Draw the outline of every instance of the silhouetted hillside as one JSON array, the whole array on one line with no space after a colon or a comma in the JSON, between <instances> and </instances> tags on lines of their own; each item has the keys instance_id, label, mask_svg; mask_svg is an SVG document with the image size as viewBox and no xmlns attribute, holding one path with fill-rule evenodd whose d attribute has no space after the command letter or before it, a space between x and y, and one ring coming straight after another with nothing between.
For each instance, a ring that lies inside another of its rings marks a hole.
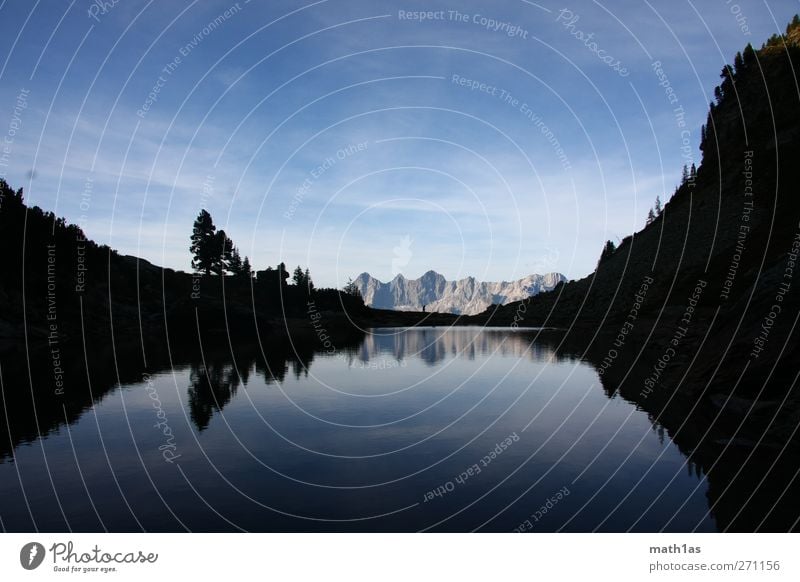
<instances>
[{"instance_id":1,"label":"silhouetted hillside","mask_svg":"<svg viewBox=\"0 0 800 582\"><path fill-rule=\"evenodd\" d=\"M782 391L794 381L795 368L785 355L797 351L797 336L791 333L797 313L799 281L791 281L800 228L800 199L796 191L800 179L800 99L798 89L800 66L800 29L796 22L785 36L756 51L749 48L736 58L737 65L723 69L723 81L716 92L718 101L711 105L708 122L701 132L703 157L694 179L685 181L653 222L625 240L612 252L605 255L593 274L532 298L518 318L518 324L617 329L628 319L634 327L625 331L643 333L658 345L669 341L700 281L700 294L678 359L687 364L702 340L708 353L691 370L701 378L720 373L734 374L727 365L715 370L724 352L739 368L753 351L760 327L777 301L784 309L770 326L769 338L748 366ZM515 302L493 312L492 320L497 323L512 321L521 304ZM634 321L628 318L635 305L639 307ZM646 285L641 303L635 296ZM781 283L789 283L789 290L782 290ZM628 344L625 349L641 348Z\"/></svg>"},{"instance_id":2,"label":"silhouetted hillside","mask_svg":"<svg viewBox=\"0 0 800 582\"><path fill-rule=\"evenodd\" d=\"M797 260L800 253L800 163L800 19L795 18L784 35L774 37L758 51L749 47L725 70L701 136L702 162L695 172L689 171L675 195L644 229L623 240L618 248L606 245L595 273L522 303L510 304L472 319L481 323L562 327L569 331L552 342L561 349L566 346L596 366L605 390L634 402L662 426L708 480L710 509L722 531L786 531L798 528L796 500L800 492L796 469L800 460L800 395L797 388L798 319L800 315L800 283Z\"/></svg>"},{"instance_id":3,"label":"silhouetted hillside","mask_svg":"<svg viewBox=\"0 0 800 582\"><path fill-rule=\"evenodd\" d=\"M21 190L13 191L4 181L0 181L0 242L4 251L4 272L0 282L0 351L24 351L26 347L48 346L56 350L66 342L94 344L104 346L132 341L147 343L197 339L202 332L204 342L251 342L266 334L286 334L288 329L313 331L313 322L309 317L309 301L313 301L315 310L333 318L344 317L344 311L357 316L364 310L362 299L333 289L308 289L265 275L258 279L252 277L190 274L156 266L143 259L121 255L109 248L87 240L80 228L36 207L27 208Z\"/></svg>"}]
</instances>

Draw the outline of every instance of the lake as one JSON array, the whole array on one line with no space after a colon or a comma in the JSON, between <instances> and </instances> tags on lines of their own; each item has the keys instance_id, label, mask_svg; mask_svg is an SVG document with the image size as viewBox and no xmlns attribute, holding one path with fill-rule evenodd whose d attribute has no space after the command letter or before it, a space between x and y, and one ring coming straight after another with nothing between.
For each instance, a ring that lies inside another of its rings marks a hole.
<instances>
[{"instance_id":1,"label":"lake","mask_svg":"<svg viewBox=\"0 0 800 582\"><path fill-rule=\"evenodd\" d=\"M466 327L374 328L355 341L324 346L318 342L243 350L232 359L229 352L201 353L171 366L147 369L118 381L93 382L72 373L65 403L37 396L37 416L16 415L6 398L6 432L13 434L0 459L0 520L7 531L536 531L715 531L704 475L642 409L603 388L596 370L589 362L536 340L537 330ZM5 373L3 392L31 390Z\"/></svg>"}]
</instances>

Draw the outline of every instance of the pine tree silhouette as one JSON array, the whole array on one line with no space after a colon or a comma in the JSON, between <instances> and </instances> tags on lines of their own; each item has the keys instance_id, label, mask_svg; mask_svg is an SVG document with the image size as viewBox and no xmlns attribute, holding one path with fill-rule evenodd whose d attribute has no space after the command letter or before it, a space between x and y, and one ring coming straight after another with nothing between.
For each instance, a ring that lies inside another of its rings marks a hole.
<instances>
[{"instance_id":1,"label":"pine tree silhouette","mask_svg":"<svg viewBox=\"0 0 800 582\"><path fill-rule=\"evenodd\" d=\"M194 223L191 239L190 251L193 255L192 264L192 268L197 272L201 272L206 275L210 275L215 265L215 259L216 255L215 244L217 240L216 235L216 228L210 214L204 209L200 211Z\"/></svg>"}]
</instances>

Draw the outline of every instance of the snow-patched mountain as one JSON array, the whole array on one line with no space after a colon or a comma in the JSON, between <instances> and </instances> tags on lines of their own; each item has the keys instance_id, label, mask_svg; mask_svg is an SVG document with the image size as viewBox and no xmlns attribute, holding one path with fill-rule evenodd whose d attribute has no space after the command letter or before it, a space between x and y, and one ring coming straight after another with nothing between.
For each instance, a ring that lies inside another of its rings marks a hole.
<instances>
[{"instance_id":1,"label":"snow-patched mountain","mask_svg":"<svg viewBox=\"0 0 800 582\"><path fill-rule=\"evenodd\" d=\"M406 279L401 273L388 283L381 282L367 273L361 273L354 281L361 293L366 304L375 308L408 311L421 311L424 305L429 312L446 312L458 314L472 315L484 311L489 305L500 303L504 304L524 299L543 291L548 291L566 279L561 273L533 274L513 282L479 282L473 276L455 281L447 281L442 275L431 270L417 279Z\"/></svg>"}]
</instances>

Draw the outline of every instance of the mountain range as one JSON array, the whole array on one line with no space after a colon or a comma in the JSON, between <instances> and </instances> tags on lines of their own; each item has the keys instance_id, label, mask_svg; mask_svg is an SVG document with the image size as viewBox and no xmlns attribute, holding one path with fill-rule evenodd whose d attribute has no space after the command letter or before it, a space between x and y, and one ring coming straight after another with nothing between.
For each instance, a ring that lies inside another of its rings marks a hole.
<instances>
[{"instance_id":1,"label":"mountain range","mask_svg":"<svg viewBox=\"0 0 800 582\"><path fill-rule=\"evenodd\" d=\"M504 304L514 301L520 301L544 291L550 291L560 283L566 281L566 277L560 273L532 274L518 280L509 282L481 282L472 277L447 282L444 276L431 270L416 279L407 279L400 273L388 283L383 282L366 273L359 275L354 282L364 299L366 305L380 309L389 309L403 311L422 311L423 307L429 312L450 313L468 315L473 315L483 312L492 304Z\"/></svg>"}]
</instances>

